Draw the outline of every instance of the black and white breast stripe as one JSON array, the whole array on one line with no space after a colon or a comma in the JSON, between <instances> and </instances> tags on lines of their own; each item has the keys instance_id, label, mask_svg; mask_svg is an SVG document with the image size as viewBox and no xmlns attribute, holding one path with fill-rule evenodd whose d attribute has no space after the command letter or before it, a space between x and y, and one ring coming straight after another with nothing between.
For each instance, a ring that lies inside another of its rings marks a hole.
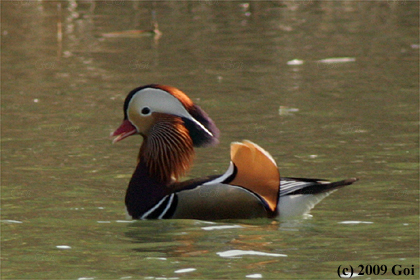
<instances>
[{"instance_id":1,"label":"black and white breast stripe","mask_svg":"<svg viewBox=\"0 0 420 280\"><path fill-rule=\"evenodd\" d=\"M162 219L171 218L176 209L178 201L178 198L175 192L164 197L157 203L140 217L140 219ZM231 162L229 167L226 173L222 175L215 178L210 178L203 180L205 181L199 180L190 185L188 189L195 188L201 184L205 185L210 184L215 184L220 183L231 180L231 177L234 177L236 173L236 168L232 162Z\"/></svg>"},{"instance_id":2,"label":"black and white breast stripe","mask_svg":"<svg viewBox=\"0 0 420 280\"><path fill-rule=\"evenodd\" d=\"M173 194L167 195L163 198L156 204L150 209L141 216L140 219L163 219L170 218L173 214L175 211L178 201L177 195L175 193L171 193Z\"/></svg>"}]
</instances>

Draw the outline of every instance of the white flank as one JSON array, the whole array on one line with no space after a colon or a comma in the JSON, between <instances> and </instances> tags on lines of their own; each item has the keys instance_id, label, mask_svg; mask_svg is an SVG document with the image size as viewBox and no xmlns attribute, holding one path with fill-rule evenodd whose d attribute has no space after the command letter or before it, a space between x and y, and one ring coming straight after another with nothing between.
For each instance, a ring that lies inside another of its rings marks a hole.
<instances>
[{"instance_id":1,"label":"white flank","mask_svg":"<svg viewBox=\"0 0 420 280\"><path fill-rule=\"evenodd\" d=\"M318 203L330 194L332 192L325 192L327 193L322 193L314 195L291 195L281 196L278 203L278 207L281 219L286 218L301 216L307 213Z\"/></svg>"}]
</instances>

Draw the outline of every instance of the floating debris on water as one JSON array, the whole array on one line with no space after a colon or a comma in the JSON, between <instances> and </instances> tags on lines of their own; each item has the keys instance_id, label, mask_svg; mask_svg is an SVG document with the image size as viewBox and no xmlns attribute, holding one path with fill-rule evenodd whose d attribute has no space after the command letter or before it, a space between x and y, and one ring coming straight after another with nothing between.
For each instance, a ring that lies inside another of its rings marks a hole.
<instances>
[{"instance_id":1,"label":"floating debris on water","mask_svg":"<svg viewBox=\"0 0 420 280\"><path fill-rule=\"evenodd\" d=\"M339 224L373 224L373 222L363 221L341 221L343 222L339 222Z\"/></svg>"},{"instance_id":2,"label":"floating debris on water","mask_svg":"<svg viewBox=\"0 0 420 280\"><path fill-rule=\"evenodd\" d=\"M316 62L323 63L340 63L355 62L356 60L356 58L354 57L338 57L334 58L328 58L319 60Z\"/></svg>"},{"instance_id":3,"label":"floating debris on water","mask_svg":"<svg viewBox=\"0 0 420 280\"><path fill-rule=\"evenodd\" d=\"M246 278L262 278L262 275L260 274L249 274L251 275L246 275Z\"/></svg>"},{"instance_id":4,"label":"floating debris on water","mask_svg":"<svg viewBox=\"0 0 420 280\"><path fill-rule=\"evenodd\" d=\"M163 34L157 29L152 29L154 30L130 30L114 32L107 33L103 33L102 36L108 38L137 38L147 36L154 36L159 37Z\"/></svg>"},{"instance_id":5,"label":"floating debris on water","mask_svg":"<svg viewBox=\"0 0 420 280\"><path fill-rule=\"evenodd\" d=\"M56 248L61 249L71 249L71 246L65 245L57 245Z\"/></svg>"},{"instance_id":6,"label":"floating debris on water","mask_svg":"<svg viewBox=\"0 0 420 280\"><path fill-rule=\"evenodd\" d=\"M284 254L268 253L250 250L247 251L243 250L227 250L229 251L221 252L217 252L218 255L222 257L226 257L229 258L241 256L246 255L256 255L263 256L282 257L286 257L288 256Z\"/></svg>"},{"instance_id":7,"label":"floating debris on water","mask_svg":"<svg viewBox=\"0 0 420 280\"><path fill-rule=\"evenodd\" d=\"M180 269L173 272L175 273L186 273L191 272L197 270L194 268L186 268L184 269Z\"/></svg>"},{"instance_id":8,"label":"floating debris on water","mask_svg":"<svg viewBox=\"0 0 420 280\"><path fill-rule=\"evenodd\" d=\"M24 222L16 220L3 220L0 222L7 223L12 223L10 224L15 223L20 224Z\"/></svg>"},{"instance_id":9,"label":"floating debris on water","mask_svg":"<svg viewBox=\"0 0 420 280\"><path fill-rule=\"evenodd\" d=\"M289 61L288 60L287 65L300 65L304 64L304 61L302 60L296 59L294 59Z\"/></svg>"},{"instance_id":10,"label":"floating debris on water","mask_svg":"<svg viewBox=\"0 0 420 280\"><path fill-rule=\"evenodd\" d=\"M297 112L300 110L297 108L290 108L286 106L280 106L278 111L279 113L279 115L292 115L293 112Z\"/></svg>"}]
</instances>

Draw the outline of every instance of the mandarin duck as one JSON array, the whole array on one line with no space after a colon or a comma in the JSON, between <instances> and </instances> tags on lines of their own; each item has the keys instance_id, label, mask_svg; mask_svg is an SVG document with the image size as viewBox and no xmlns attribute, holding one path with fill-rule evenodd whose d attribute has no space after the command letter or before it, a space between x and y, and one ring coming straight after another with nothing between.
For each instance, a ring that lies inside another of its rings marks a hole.
<instances>
[{"instance_id":1,"label":"mandarin duck","mask_svg":"<svg viewBox=\"0 0 420 280\"><path fill-rule=\"evenodd\" d=\"M183 181L178 180L190 169L194 155L194 147L208 147L218 143L219 131L210 117L184 93L178 89L170 86L153 84L136 88L129 93L124 102L124 118L122 123L111 135L115 143L131 135L140 134L143 138L139 153L137 165L126 192L125 203L128 214L134 219L195 219L206 220L229 219L240 219L264 217L272 218L277 217L283 218L304 215L320 201L338 188L354 183L358 179L352 178L335 182L317 179L297 178L281 178L275 161L269 153L251 141L235 142L231 144L231 160L227 171L221 175L214 175Z\"/></svg>"}]
</instances>

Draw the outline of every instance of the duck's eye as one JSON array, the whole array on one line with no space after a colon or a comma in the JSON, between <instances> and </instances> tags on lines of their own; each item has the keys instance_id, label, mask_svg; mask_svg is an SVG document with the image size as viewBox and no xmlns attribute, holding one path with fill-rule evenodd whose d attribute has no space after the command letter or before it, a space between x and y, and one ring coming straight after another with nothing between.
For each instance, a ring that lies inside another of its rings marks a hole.
<instances>
[{"instance_id":1,"label":"duck's eye","mask_svg":"<svg viewBox=\"0 0 420 280\"><path fill-rule=\"evenodd\" d=\"M143 107L141 110L141 114L144 116L150 115L151 111L152 110L148 107Z\"/></svg>"}]
</instances>

